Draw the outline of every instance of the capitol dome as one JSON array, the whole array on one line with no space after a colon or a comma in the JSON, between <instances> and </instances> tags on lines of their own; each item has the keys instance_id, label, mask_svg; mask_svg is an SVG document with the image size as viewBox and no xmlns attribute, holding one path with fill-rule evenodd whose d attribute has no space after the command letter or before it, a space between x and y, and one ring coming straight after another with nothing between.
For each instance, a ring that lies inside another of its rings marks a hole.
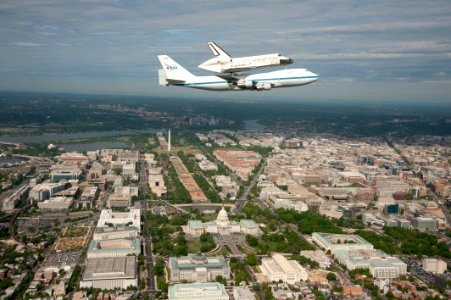
<instances>
[{"instance_id":1,"label":"capitol dome","mask_svg":"<svg viewBox=\"0 0 451 300\"><path fill-rule=\"evenodd\" d=\"M221 226L225 226L229 225L228 213L227 212L224 208L223 206L222 208L218 214L217 220L216 221L217 225Z\"/></svg>"}]
</instances>

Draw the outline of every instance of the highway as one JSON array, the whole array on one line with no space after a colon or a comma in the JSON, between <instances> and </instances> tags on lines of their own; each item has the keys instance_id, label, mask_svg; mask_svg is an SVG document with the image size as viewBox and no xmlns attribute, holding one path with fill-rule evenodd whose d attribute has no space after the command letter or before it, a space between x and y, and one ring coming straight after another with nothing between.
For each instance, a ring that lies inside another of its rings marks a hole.
<instances>
[{"instance_id":1,"label":"highway","mask_svg":"<svg viewBox=\"0 0 451 300\"><path fill-rule=\"evenodd\" d=\"M143 227L142 236L144 244L144 250L145 262L147 273L147 280L145 293L149 294L150 298L153 299L156 292L156 287L154 277L153 266L154 268L154 262L152 254L152 242L150 234L146 233L148 231L143 229L147 228L147 216L148 202L146 196L149 191L147 180L146 165L145 161L141 155L140 157L140 172L139 176L140 180L140 184L139 184L141 195L144 195L144 199L141 202L141 214L143 222Z\"/></svg>"},{"instance_id":2,"label":"highway","mask_svg":"<svg viewBox=\"0 0 451 300\"><path fill-rule=\"evenodd\" d=\"M266 158L263 158L262 162L259 169L257 171L254 175L250 184L245 189L243 193L240 198L236 200L236 205L234 209L235 214L236 213L240 213L241 210L244 206L247 200L247 198L251 190L256 184L259 177L263 171L266 165Z\"/></svg>"}]
</instances>

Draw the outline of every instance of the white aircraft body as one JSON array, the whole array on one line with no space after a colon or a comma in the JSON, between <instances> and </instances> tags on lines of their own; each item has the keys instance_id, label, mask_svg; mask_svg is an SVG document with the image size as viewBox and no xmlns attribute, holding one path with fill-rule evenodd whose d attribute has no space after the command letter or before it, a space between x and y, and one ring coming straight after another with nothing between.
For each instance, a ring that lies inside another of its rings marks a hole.
<instances>
[{"instance_id":1,"label":"white aircraft body","mask_svg":"<svg viewBox=\"0 0 451 300\"><path fill-rule=\"evenodd\" d=\"M271 54L255 56L233 58L213 42L209 42L208 44L215 56L201 64L198 67L202 69L218 73L231 73L250 70L263 67L270 67L283 65L287 65L293 63L293 59L277 54Z\"/></svg>"},{"instance_id":2,"label":"white aircraft body","mask_svg":"<svg viewBox=\"0 0 451 300\"><path fill-rule=\"evenodd\" d=\"M166 55L159 55L158 58L163 68L159 70L159 84L167 86L170 85L194 88L206 90L218 91L269 90L273 88L301 86L317 81L319 76L305 69L289 69L249 75L243 74L219 74L215 76L198 76L194 75Z\"/></svg>"}]
</instances>

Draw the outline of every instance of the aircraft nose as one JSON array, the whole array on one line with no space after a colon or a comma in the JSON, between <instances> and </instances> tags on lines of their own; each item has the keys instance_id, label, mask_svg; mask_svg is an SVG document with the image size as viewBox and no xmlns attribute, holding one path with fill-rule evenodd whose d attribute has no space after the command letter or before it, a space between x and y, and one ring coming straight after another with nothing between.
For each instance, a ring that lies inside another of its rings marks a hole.
<instances>
[{"instance_id":1,"label":"aircraft nose","mask_svg":"<svg viewBox=\"0 0 451 300\"><path fill-rule=\"evenodd\" d=\"M284 57L280 59L280 63L283 65L286 65L291 64L295 61L293 59L286 57Z\"/></svg>"},{"instance_id":2,"label":"aircraft nose","mask_svg":"<svg viewBox=\"0 0 451 300\"><path fill-rule=\"evenodd\" d=\"M319 80L320 76L312 72L310 72L311 74L310 75L312 79L312 82Z\"/></svg>"}]
</instances>

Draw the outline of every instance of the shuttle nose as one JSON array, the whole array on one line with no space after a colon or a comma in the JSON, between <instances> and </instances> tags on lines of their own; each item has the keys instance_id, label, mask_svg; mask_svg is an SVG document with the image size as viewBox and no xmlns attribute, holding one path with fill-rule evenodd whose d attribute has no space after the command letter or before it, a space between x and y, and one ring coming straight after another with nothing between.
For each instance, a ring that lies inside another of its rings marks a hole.
<instances>
[{"instance_id":1,"label":"shuttle nose","mask_svg":"<svg viewBox=\"0 0 451 300\"><path fill-rule=\"evenodd\" d=\"M283 65L286 65L291 64L295 61L292 59L287 57L283 57L280 59L280 63Z\"/></svg>"}]
</instances>

